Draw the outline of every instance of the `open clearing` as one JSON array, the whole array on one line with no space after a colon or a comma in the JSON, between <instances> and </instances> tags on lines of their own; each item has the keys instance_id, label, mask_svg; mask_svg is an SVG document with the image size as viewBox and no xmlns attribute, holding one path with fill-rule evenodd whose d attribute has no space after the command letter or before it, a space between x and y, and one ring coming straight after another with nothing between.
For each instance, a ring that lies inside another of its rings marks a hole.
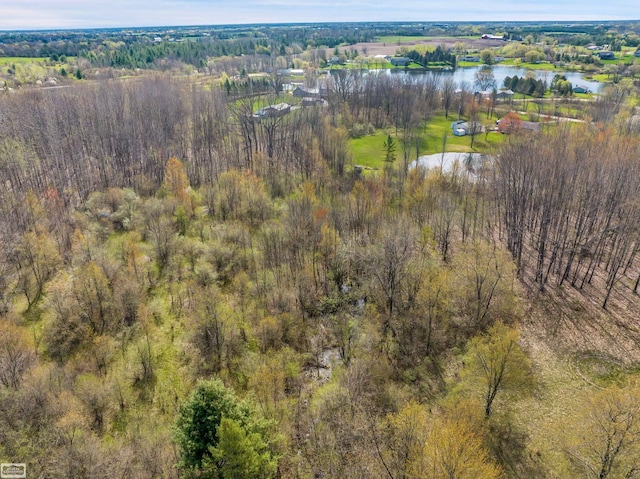
<instances>
[{"instance_id":1,"label":"open clearing","mask_svg":"<svg viewBox=\"0 0 640 479\"><path fill-rule=\"evenodd\" d=\"M465 43L467 48L480 49L503 46L506 42L499 40L487 40L479 38L457 37L398 37L392 39L397 41L389 42L383 41L359 43L353 45L338 47L341 52L355 49L362 53L366 52L367 56L384 55L394 55L400 47L405 47L410 48L417 45L437 47L439 45L443 45L448 49L453 48L454 44L459 43Z\"/></svg>"},{"instance_id":2,"label":"open clearing","mask_svg":"<svg viewBox=\"0 0 640 479\"><path fill-rule=\"evenodd\" d=\"M446 119L443 114L432 118L416 132L421 138L419 152L412 144L408 157L411 162L419 156L443 152L443 139L446 134L445 151L461 153L469 152L488 153L495 149L499 144L505 140L505 135L491 131L486 135L482 133L476 135L473 148L471 148L471 136L453 136L450 124L458 117L451 115ZM349 140L354 164L380 170L384 169L384 151L383 144L390 133L396 143L396 164L401 164L403 157L403 145L401 140L397 137L394 128L383 131L378 130L375 134Z\"/></svg>"},{"instance_id":3,"label":"open clearing","mask_svg":"<svg viewBox=\"0 0 640 479\"><path fill-rule=\"evenodd\" d=\"M48 60L48 58L38 57L0 57L0 65L21 64L39 63L43 63Z\"/></svg>"}]
</instances>

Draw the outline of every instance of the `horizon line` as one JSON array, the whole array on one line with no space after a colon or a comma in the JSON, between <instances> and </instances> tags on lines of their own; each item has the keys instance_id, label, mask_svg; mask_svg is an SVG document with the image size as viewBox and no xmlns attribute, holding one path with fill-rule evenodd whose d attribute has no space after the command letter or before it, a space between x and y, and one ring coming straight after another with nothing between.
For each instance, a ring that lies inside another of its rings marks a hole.
<instances>
[{"instance_id":1,"label":"horizon line","mask_svg":"<svg viewBox=\"0 0 640 479\"><path fill-rule=\"evenodd\" d=\"M249 22L210 24L185 24L163 25L159 24L151 25L100 26L72 27L22 28L6 29L0 26L0 33L21 33L56 32L67 31L65 32L103 30L149 29L154 28L160 29L177 28L183 29L190 28L248 27L255 26L296 26L315 25L384 24L437 24L441 23L458 24L519 24L536 23L540 24L561 23L595 24L620 22L629 23L640 22L640 18L636 19L621 19L586 20L582 19L528 20L487 20L483 21L475 20L421 20L373 21L330 21L308 22L265 22L261 23Z\"/></svg>"}]
</instances>

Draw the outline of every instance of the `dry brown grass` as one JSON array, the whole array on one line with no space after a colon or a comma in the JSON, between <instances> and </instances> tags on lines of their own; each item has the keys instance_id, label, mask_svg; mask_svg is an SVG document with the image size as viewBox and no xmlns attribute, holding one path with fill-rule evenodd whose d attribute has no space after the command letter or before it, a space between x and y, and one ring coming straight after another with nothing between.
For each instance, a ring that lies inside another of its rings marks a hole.
<instances>
[{"instance_id":1,"label":"dry brown grass","mask_svg":"<svg viewBox=\"0 0 640 479\"><path fill-rule=\"evenodd\" d=\"M525 322L527 330L546 343L560 355L579 356L586 353L609 357L622 364L630 366L640 362L640 329L637 321L640 313L640 297L632 292L633 280L629 277L624 277L616 286L611 296L606 311L601 306L604 294L604 271L597 271L591 284L587 284L581 290L566 283L562 286L550 285L542 293L528 275L523 278L523 286L526 296L527 310Z\"/></svg>"},{"instance_id":2,"label":"dry brown grass","mask_svg":"<svg viewBox=\"0 0 640 479\"><path fill-rule=\"evenodd\" d=\"M388 55L393 56L399 48L404 47L410 48L419 45L425 45L435 47L442 45L448 49L453 48L455 43L465 43L469 49L481 49L500 46L504 45L504 41L496 40L490 40L448 37L425 37L424 40L388 43L380 42L375 42L359 43L347 46L339 47L340 52L347 50L357 49L360 52L367 51L367 56L384 55Z\"/></svg>"},{"instance_id":3,"label":"dry brown grass","mask_svg":"<svg viewBox=\"0 0 640 479\"><path fill-rule=\"evenodd\" d=\"M513 404L518 423L523 425L529 438L528 453L532 461L537 464L544 477L553 478L573 477L564 449L572 439L572 432L577 424L584 419L581 409L584 399L599 389L614 382L624 382L637 373L640 362L640 333L637 323L640 298L632 292L633 281L626 276L617 286L611 297L608 310L601 308L604 279L601 274L582 290L566 285L562 287L550 285L543 294L526 274L521 283L524 313L521 328L522 344L531 357L537 381L536 392L530 397Z\"/></svg>"}]
</instances>

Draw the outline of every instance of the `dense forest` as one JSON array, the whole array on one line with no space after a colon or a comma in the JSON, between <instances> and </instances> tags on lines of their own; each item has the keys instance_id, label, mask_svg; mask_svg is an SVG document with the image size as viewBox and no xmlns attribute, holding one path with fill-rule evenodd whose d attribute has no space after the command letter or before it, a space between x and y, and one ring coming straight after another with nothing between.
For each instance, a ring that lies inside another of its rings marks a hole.
<instances>
[{"instance_id":1,"label":"dense forest","mask_svg":"<svg viewBox=\"0 0 640 479\"><path fill-rule=\"evenodd\" d=\"M276 74L257 81L242 77L206 83L189 77L157 73L120 80L78 82L67 88L31 89L0 95L0 321L0 461L26 463L29 477L108 478L411 478L636 477L640 464L637 313L640 267L640 136L634 119L636 91L613 88L587 104L590 121L557 122L538 131L513 131L477 167L455 163L452 168L408 168L422 148L418 135L433 116L452 113L479 123L484 109L469 87L435 76L420 78L344 69L326 77L326 105L293 107L287 114L257 118L256 110L283 100ZM377 172L354 168L349 140L363 127L391 132L379 148L385 167ZM170 48L197 56L203 43L180 42L128 47L129 59ZM261 39L233 38L228 45L247 45L245 62L260 62ZM90 61L110 63L120 49L114 49ZM268 45L286 45L285 39L270 35Z\"/></svg>"},{"instance_id":2,"label":"dense forest","mask_svg":"<svg viewBox=\"0 0 640 479\"><path fill-rule=\"evenodd\" d=\"M555 23L517 22L463 23L459 22L443 23L416 22L398 23L374 23L270 25L249 25L185 27L76 30L21 32L0 32L0 57L80 57L88 60L93 67L136 68L157 69L159 59L177 60L196 67L204 66L208 57L216 58L258 54L275 57L314 48L332 49L337 46L371 42L377 37L386 36L409 37L422 36L426 38L443 36L464 38L470 35L478 36L489 31L503 32L506 39L531 42L554 41L567 45L585 46L593 42L600 45L607 44L616 52L624 45L635 47L640 46L640 25L636 22L589 22ZM440 51L434 58L426 58L427 62L446 61L456 63Z\"/></svg>"}]
</instances>

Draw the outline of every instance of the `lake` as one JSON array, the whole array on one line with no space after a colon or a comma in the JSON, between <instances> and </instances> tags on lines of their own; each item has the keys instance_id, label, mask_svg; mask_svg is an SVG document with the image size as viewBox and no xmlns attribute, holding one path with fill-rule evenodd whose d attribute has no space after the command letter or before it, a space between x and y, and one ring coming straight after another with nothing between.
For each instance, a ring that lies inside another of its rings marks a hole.
<instances>
[{"instance_id":1,"label":"lake","mask_svg":"<svg viewBox=\"0 0 640 479\"><path fill-rule=\"evenodd\" d=\"M598 82L585 80L580 72L569 72L558 70L541 70L535 71L516 67L508 66L494 65L492 67L494 75L496 79L498 89L502 88L505 77L509 76L511 77L515 76L524 77L529 72L535 73L537 78L547 82L547 86L550 84L555 74L562 73L573 86L581 85L586 87L595 93L599 92L603 84ZM395 74L426 75L451 75L458 86L462 81L466 82L473 88L475 72L483 67L480 65L476 67L470 67L458 68L453 71L427 71L395 70L386 70L387 72Z\"/></svg>"}]
</instances>

